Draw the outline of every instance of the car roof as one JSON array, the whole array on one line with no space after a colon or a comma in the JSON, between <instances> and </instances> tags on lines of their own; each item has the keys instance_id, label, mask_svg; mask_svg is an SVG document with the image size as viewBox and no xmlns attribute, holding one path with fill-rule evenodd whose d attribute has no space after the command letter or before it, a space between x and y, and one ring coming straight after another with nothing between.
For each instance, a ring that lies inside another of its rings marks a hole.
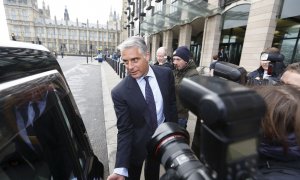
<instances>
[{"instance_id":1,"label":"car roof","mask_svg":"<svg viewBox=\"0 0 300 180\"><path fill-rule=\"evenodd\" d=\"M3 47L8 48L6 47L16 48L20 48L33 49L45 51L50 51L47 48L42 45L29 43L25 42L14 41L10 40L2 40L4 41L0 41L0 48Z\"/></svg>"},{"instance_id":2,"label":"car roof","mask_svg":"<svg viewBox=\"0 0 300 180\"><path fill-rule=\"evenodd\" d=\"M61 69L56 59L52 53L45 47L41 45L8 40L6 41L0 41L0 83L9 81L31 75L38 73L44 72L49 70L56 69L61 73L62 73Z\"/></svg>"}]
</instances>

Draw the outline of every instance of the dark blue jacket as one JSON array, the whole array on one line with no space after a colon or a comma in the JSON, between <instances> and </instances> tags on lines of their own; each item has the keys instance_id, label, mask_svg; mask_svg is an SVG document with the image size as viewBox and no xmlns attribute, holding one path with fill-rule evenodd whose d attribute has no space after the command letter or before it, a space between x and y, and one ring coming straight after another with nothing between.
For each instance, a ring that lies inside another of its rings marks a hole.
<instances>
[{"instance_id":1,"label":"dark blue jacket","mask_svg":"<svg viewBox=\"0 0 300 180\"><path fill-rule=\"evenodd\" d=\"M285 153L281 144L277 142L273 142L263 139L258 149L259 155L259 164L258 168L260 173L261 173L263 178L267 180L300 180L300 148L296 141L296 137L293 133L288 136L288 145L287 152Z\"/></svg>"}]
</instances>

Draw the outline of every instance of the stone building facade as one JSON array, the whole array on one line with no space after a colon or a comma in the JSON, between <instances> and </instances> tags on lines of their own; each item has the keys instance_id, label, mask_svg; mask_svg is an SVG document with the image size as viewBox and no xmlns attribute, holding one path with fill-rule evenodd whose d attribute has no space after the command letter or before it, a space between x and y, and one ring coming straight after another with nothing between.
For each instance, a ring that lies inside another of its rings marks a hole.
<instances>
[{"instance_id":1,"label":"stone building facade","mask_svg":"<svg viewBox=\"0 0 300 180\"><path fill-rule=\"evenodd\" d=\"M112 53L117 51L116 47L120 42L120 21L116 13L111 11L109 18L106 24L99 24L98 20L96 24L90 23L88 18L86 22L73 21L71 20L66 7L64 14L64 20L59 20L55 18L51 19L49 6L46 7L45 3L42 4L42 8L38 8L37 0L3 0L7 21L9 33L14 35L17 41L39 43L47 47L50 51L63 52L66 54L79 55L83 55L89 53L95 53L100 50Z\"/></svg>"},{"instance_id":2,"label":"stone building facade","mask_svg":"<svg viewBox=\"0 0 300 180\"><path fill-rule=\"evenodd\" d=\"M167 48L169 56L179 46L185 45L190 48L194 60L199 67L203 68L207 68L212 60L212 56L218 53L220 47L224 48L229 57L229 62L244 67L247 71L251 71L259 67L260 61L260 55L263 50L269 47L277 47L285 57L284 63L287 64L300 61L300 11L296 8L300 6L300 1L294 0L183 0L128 0L127 7L123 8L126 18L122 19L122 30L127 32L128 36L139 35L143 36L149 44L152 60L155 61L155 53L158 47L163 46Z\"/></svg>"}]
</instances>

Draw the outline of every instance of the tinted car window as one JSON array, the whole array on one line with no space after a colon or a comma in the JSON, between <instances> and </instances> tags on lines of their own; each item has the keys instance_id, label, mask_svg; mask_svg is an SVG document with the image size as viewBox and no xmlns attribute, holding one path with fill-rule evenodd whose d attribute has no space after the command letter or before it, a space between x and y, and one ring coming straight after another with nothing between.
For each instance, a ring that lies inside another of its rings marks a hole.
<instances>
[{"instance_id":1,"label":"tinted car window","mask_svg":"<svg viewBox=\"0 0 300 180\"><path fill-rule=\"evenodd\" d=\"M87 135L87 133L75 102L59 66L56 60L50 52L32 49L12 48L6 48L0 47L0 179L99 179L103 178L103 165L93 153Z\"/></svg>"},{"instance_id":2,"label":"tinted car window","mask_svg":"<svg viewBox=\"0 0 300 180\"><path fill-rule=\"evenodd\" d=\"M63 83L62 78L58 73L50 73L45 76L36 75L31 81L25 82L32 77L22 79L17 81L26 81L23 83L14 85L15 81L10 82L11 86L7 83L0 85L1 101L1 120L1 125L2 131L0 143L2 148L0 152L2 172L0 178L6 176L10 179L19 179L20 177L27 177L27 179L33 179L40 177L59 179L71 179L78 176L80 177L83 175L75 173L81 172L78 168L84 169L87 157L87 153L82 147L84 146L78 146L80 140L76 137L76 133L73 131L74 125L74 121L70 121L70 111L66 112L64 108L72 105L68 102L67 86ZM12 89L17 93L11 95Z\"/></svg>"}]
</instances>

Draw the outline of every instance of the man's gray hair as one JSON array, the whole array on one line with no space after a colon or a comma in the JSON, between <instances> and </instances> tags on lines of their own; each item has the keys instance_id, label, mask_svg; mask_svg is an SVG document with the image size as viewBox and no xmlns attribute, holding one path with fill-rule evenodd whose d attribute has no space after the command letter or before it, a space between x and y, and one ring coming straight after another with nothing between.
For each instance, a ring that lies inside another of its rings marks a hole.
<instances>
[{"instance_id":1,"label":"man's gray hair","mask_svg":"<svg viewBox=\"0 0 300 180\"><path fill-rule=\"evenodd\" d=\"M141 52L142 54L146 55L147 51L147 46L143 38L137 36L134 36L130 37L123 42L118 46L118 48L121 52L125 50L125 49L134 48L132 47L138 48Z\"/></svg>"}]
</instances>

